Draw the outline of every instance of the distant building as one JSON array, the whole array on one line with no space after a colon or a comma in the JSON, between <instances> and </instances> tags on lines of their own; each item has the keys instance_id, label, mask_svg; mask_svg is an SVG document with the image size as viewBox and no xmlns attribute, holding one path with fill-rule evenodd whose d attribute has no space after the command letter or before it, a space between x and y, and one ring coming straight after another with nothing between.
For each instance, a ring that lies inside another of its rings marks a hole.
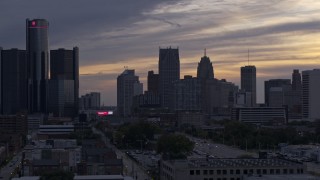
<instances>
[{"instance_id":1,"label":"distant building","mask_svg":"<svg viewBox=\"0 0 320 180\"><path fill-rule=\"evenodd\" d=\"M201 82L198 78L194 78L191 76L187 76L187 75L183 77L185 78L174 82L174 110L196 110L200 111L201 109Z\"/></svg>"},{"instance_id":2,"label":"distant building","mask_svg":"<svg viewBox=\"0 0 320 180\"><path fill-rule=\"evenodd\" d=\"M313 121L317 119L320 119L320 113L319 109L320 105L320 93L319 95L320 89L320 69L316 69L312 70L302 71L302 111L303 119Z\"/></svg>"},{"instance_id":3,"label":"distant building","mask_svg":"<svg viewBox=\"0 0 320 180\"><path fill-rule=\"evenodd\" d=\"M179 180L183 179L200 180L222 180L226 179L231 180L242 180L245 176L262 175L294 175L292 174L300 175L305 173L305 166L301 163L280 159L224 159L202 158L194 158L196 159L178 160L161 160L160 165L160 180Z\"/></svg>"},{"instance_id":4,"label":"distant building","mask_svg":"<svg viewBox=\"0 0 320 180\"><path fill-rule=\"evenodd\" d=\"M1 70L0 68L1 76L0 74L1 80L1 110L2 114L12 115L17 113L21 111L27 111L28 107L28 89L27 85L28 81L27 74L27 55L25 50L13 49L8 50L0 50Z\"/></svg>"},{"instance_id":5,"label":"distant building","mask_svg":"<svg viewBox=\"0 0 320 180\"><path fill-rule=\"evenodd\" d=\"M301 74L298 69L294 69L292 75L292 89L293 91L297 91L301 92L302 88Z\"/></svg>"},{"instance_id":6,"label":"distant building","mask_svg":"<svg viewBox=\"0 0 320 180\"><path fill-rule=\"evenodd\" d=\"M226 116L230 117L232 107L233 107L236 101L236 94L238 91L238 86L230 82L228 82L224 79L220 80L215 79L211 79L206 81L206 92L208 92L206 95L206 105L204 111L207 114L213 116Z\"/></svg>"},{"instance_id":7,"label":"distant building","mask_svg":"<svg viewBox=\"0 0 320 180\"><path fill-rule=\"evenodd\" d=\"M79 110L95 110L100 109L101 104L100 103L101 99L100 94L100 92L91 92L81 96L79 99Z\"/></svg>"},{"instance_id":8,"label":"distant building","mask_svg":"<svg viewBox=\"0 0 320 180\"><path fill-rule=\"evenodd\" d=\"M166 108L170 109L168 110L173 110L174 103L173 100L173 82L179 80L180 78L180 64L179 53L179 49L174 49L170 47L170 48L163 49L159 48L159 91L160 97L161 107Z\"/></svg>"},{"instance_id":9,"label":"distant building","mask_svg":"<svg viewBox=\"0 0 320 180\"><path fill-rule=\"evenodd\" d=\"M156 94L158 94L159 86L159 74L154 74L154 72L152 71L148 71L147 84L148 92Z\"/></svg>"},{"instance_id":10,"label":"distant building","mask_svg":"<svg viewBox=\"0 0 320 180\"><path fill-rule=\"evenodd\" d=\"M251 92L246 92L242 90L240 90L240 91L236 93L236 101L235 103L238 108L238 106L241 107L250 107L252 102L251 99L252 97Z\"/></svg>"},{"instance_id":11,"label":"distant building","mask_svg":"<svg viewBox=\"0 0 320 180\"><path fill-rule=\"evenodd\" d=\"M27 135L27 115L23 113L20 113L16 115L0 115L0 132L4 134L21 134L25 136Z\"/></svg>"},{"instance_id":12,"label":"distant building","mask_svg":"<svg viewBox=\"0 0 320 180\"><path fill-rule=\"evenodd\" d=\"M206 54L206 49L204 55L198 64L197 71L197 77L199 80L201 84L201 87L200 92L201 90L200 99L200 105L201 105L200 109L204 111L208 105L207 102L207 98L211 92L209 91L207 91L207 81L210 80L214 79L214 72L212 62L211 62L209 57Z\"/></svg>"},{"instance_id":13,"label":"distant building","mask_svg":"<svg viewBox=\"0 0 320 180\"><path fill-rule=\"evenodd\" d=\"M139 77L135 75L135 71L126 69L123 73L118 76L117 81L117 104L118 114L123 117L127 117L132 115L133 99L134 95L138 95L143 93L143 86L141 82L140 84Z\"/></svg>"},{"instance_id":14,"label":"distant building","mask_svg":"<svg viewBox=\"0 0 320 180\"><path fill-rule=\"evenodd\" d=\"M265 103L266 105L271 107L274 106L274 102L273 105L270 105L269 99L270 95L270 89L275 87L280 88L283 93L285 93L286 93L291 90L291 80L289 79L271 79L269 80L264 82L265 96ZM282 96L281 99L284 99L284 94L283 94L283 98ZM280 90L279 88L278 91L280 91ZM273 89L274 91L276 90L274 89ZM272 97L273 99L275 98L273 97ZM284 104L283 102L282 104ZM277 106L279 106L278 104ZM280 106L282 106L281 104Z\"/></svg>"},{"instance_id":15,"label":"distant building","mask_svg":"<svg viewBox=\"0 0 320 180\"><path fill-rule=\"evenodd\" d=\"M245 123L252 124L261 125L265 124L280 125L286 124L288 122L287 109L284 107L240 107L236 108L232 108L232 114L231 119L233 120L237 120Z\"/></svg>"},{"instance_id":16,"label":"distant building","mask_svg":"<svg viewBox=\"0 0 320 180\"><path fill-rule=\"evenodd\" d=\"M49 96L48 107L48 112L52 112L54 116L65 117L75 117L78 115L79 97L79 49L76 47L74 47L73 50L67 50L63 49L53 50L50 51L50 78L48 91Z\"/></svg>"},{"instance_id":17,"label":"distant building","mask_svg":"<svg viewBox=\"0 0 320 180\"><path fill-rule=\"evenodd\" d=\"M256 67L254 66L243 66L245 67L241 67L241 89L245 91L246 92L250 92L252 96L251 101L251 106L255 106L256 104Z\"/></svg>"},{"instance_id":18,"label":"distant building","mask_svg":"<svg viewBox=\"0 0 320 180\"><path fill-rule=\"evenodd\" d=\"M209 57L207 56L206 55L206 51L203 57L202 56L200 62L198 63L197 72L197 78L202 79L213 79L214 77L214 72L212 62L211 62Z\"/></svg>"},{"instance_id":19,"label":"distant building","mask_svg":"<svg viewBox=\"0 0 320 180\"><path fill-rule=\"evenodd\" d=\"M47 20L43 19L35 19L31 20L27 19L26 22L26 47L28 58L28 91L29 95L28 96L28 100L29 112L34 113L38 112L45 113L47 112L47 84L49 73L49 61L48 38L48 30L49 24Z\"/></svg>"}]
</instances>

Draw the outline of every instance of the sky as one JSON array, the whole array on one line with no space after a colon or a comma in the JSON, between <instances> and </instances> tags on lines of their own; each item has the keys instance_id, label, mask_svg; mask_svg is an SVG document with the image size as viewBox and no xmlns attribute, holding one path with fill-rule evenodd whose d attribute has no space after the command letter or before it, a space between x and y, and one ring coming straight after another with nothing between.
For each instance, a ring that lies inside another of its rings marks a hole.
<instances>
[{"instance_id":1,"label":"sky","mask_svg":"<svg viewBox=\"0 0 320 180\"><path fill-rule=\"evenodd\" d=\"M257 86L258 102L264 102L263 93L264 81L269 79L286 78L291 78L293 69L303 70L320 68L320 0L314 0L163 0L32 0L0 0L0 46L6 49L14 48L25 49L25 20L37 18L47 19L49 23L49 43L50 49L80 47L80 95L93 91L101 93L103 105L116 105L116 79L124 70L125 66L134 70L144 85L144 89L147 90L147 73L150 69L158 73L158 63L159 47L178 47L180 55L180 65L181 79L185 75L191 75L196 76L197 65L204 54L204 48L213 63L216 78L233 82L240 87L240 67L250 64L257 67ZM248 48L250 52L248 63Z\"/></svg>"}]
</instances>

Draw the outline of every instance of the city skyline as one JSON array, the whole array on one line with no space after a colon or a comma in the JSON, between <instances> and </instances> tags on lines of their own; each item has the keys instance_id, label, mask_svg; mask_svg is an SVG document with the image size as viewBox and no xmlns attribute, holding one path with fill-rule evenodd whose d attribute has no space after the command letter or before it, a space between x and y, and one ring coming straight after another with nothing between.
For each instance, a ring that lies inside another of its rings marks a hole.
<instances>
[{"instance_id":1,"label":"city skyline","mask_svg":"<svg viewBox=\"0 0 320 180\"><path fill-rule=\"evenodd\" d=\"M248 49L250 49L250 65L255 65L257 69L257 96L258 102L263 102L263 82L269 79L290 78L293 69L305 70L319 68L320 59L319 42L314 40L319 37L320 19L317 12L320 6L320 2L314 0L300 1L285 0L280 2L274 1L266 2L238 0L234 1L209 1L203 0L173 1L155 1L139 0L134 3L125 3L129 1L94 1L90 4L86 1L77 1L77 3L60 1L43 1L35 0L28 2L6 1L0 2L0 8L3 19L0 28L0 46L4 49L18 48L25 49L25 19L42 18L47 20L50 24L49 35L49 48L54 49L64 47L69 49L77 45L81 51L80 56L80 96L90 91L97 91L102 93L102 103L106 105L116 105L116 76L123 71L125 66L135 70L146 90L148 70L153 70L157 73L159 47L179 47L181 68L180 79L185 75L196 75L197 65L203 55L203 49L207 48L207 54L213 64L215 75L218 79L224 78L240 86L240 67L248 64ZM63 6L58 2L64 2ZM74 9L71 14L70 9Z\"/></svg>"}]
</instances>

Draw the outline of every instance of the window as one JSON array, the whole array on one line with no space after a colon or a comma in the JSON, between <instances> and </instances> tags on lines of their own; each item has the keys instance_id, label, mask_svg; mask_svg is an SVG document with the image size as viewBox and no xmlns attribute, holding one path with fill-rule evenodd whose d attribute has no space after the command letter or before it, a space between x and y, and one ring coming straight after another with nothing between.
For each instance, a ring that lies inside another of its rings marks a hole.
<instances>
[{"instance_id":1,"label":"window","mask_svg":"<svg viewBox=\"0 0 320 180\"><path fill-rule=\"evenodd\" d=\"M276 174L280 174L280 169L276 169Z\"/></svg>"},{"instance_id":2,"label":"window","mask_svg":"<svg viewBox=\"0 0 320 180\"><path fill-rule=\"evenodd\" d=\"M200 170L196 170L196 175L200 175Z\"/></svg>"},{"instance_id":3,"label":"window","mask_svg":"<svg viewBox=\"0 0 320 180\"><path fill-rule=\"evenodd\" d=\"M243 174L248 174L248 172L245 168L245 170L243 170Z\"/></svg>"},{"instance_id":4,"label":"window","mask_svg":"<svg viewBox=\"0 0 320 180\"><path fill-rule=\"evenodd\" d=\"M294 172L294 170L292 169L290 169L290 174L293 174Z\"/></svg>"},{"instance_id":5,"label":"window","mask_svg":"<svg viewBox=\"0 0 320 180\"><path fill-rule=\"evenodd\" d=\"M305 173L304 172L304 170L302 169L300 169L301 174Z\"/></svg>"},{"instance_id":6,"label":"window","mask_svg":"<svg viewBox=\"0 0 320 180\"><path fill-rule=\"evenodd\" d=\"M190 170L190 175L194 175L194 170Z\"/></svg>"},{"instance_id":7,"label":"window","mask_svg":"<svg viewBox=\"0 0 320 180\"><path fill-rule=\"evenodd\" d=\"M287 174L288 173L287 169L283 169L283 174Z\"/></svg>"},{"instance_id":8,"label":"window","mask_svg":"<svg viewBox=\"0 0 320 180\"><path fill-rule=\"evenodd\" d=\"M208 174L208 170L203 170L203 174L206 175Z\"/></svg>"},{"instance_id":9,"label":"window","mask_svg":"<svg viewBox=\"0 0 320 180\"><path fill-rule=\"evenodd\" d=\"M213 180L213 178L209 178L209 180Z\"/></svg>"},{"instance_id":10,"label":"window","mask_svg":"<svg viewBox=\"0 0 320 180\"><path fill-rule=\"evenodd\" d=\"M227 170L223 170L223 173L224 175L227 174Z\"/></svg>"},{"instance_id":11,"label":"window","mask_svg":"<svg viewBox=\"0 0 320 180\"><path fill-rule=\"evenodd\" d=\"M249 174L253 174L253 169L250 169L249 172Z\"/></svg>"},{"instance_id":12,"label":"window","mask_svg":"<svg viewBox=\"0 0 320 180\"><path fill-rule=\"evenodd\" d=\"M211 175L215 173L214 172L213 170L209 170L209 174Z\"/></svg>"},{"instance_id":13,"label":"window","mask_svg":"<svg viewBox=\"0 0 320 180\"><path fill-rule=\"evenodd\" d=\"M270 174L274 174L274 169L270 169Z\"/></svg>"},{"instance_id":14,"label":"window","mask_svg":"<svg viewBox=\"0 0 320 180\"><path fill-rule=\"evenodd\" d=\"M257 174L261 174L261 169L258 169L256 170Z\"/></svg>"},{"instance_id":15,"label":"window","mask_svg":"<svg viewBox=\"0 0 320 180\"><path fill-rule=\"evenodd\" d=\"M221 170L217 170L217 174L221 175L219 174L221 174Z\"/></svg>"},{"instance_id":16,"label":"window","mask_svg":"<svg viewBox=\"0 0 320 180\"><path fill-rule=\"evenodd\" d=\"M263 174L267 174L267 170L265 169L263 169Z\"/></svg>"},{"instance_id":17,"label":"window","mask_svg":"<svg viewBox=\"0 0 320 180\"><path fill-rule=\"evenodd\" d=\"M208 180L208 178L204 178L203 180Z\"/></svg>"},{"instance_id":18,"label":"window","mask_svg":"<svg viewBox=\"0 0 320 180\"><path fill-rule=\"evenodd\" d=\"M234 172L235 171L231 169L230 172L230 174L233 174Z\"/></svg>"},{"instance_id":19,"label":"window","mask_svg":"<svg viewBox=\"0 0 320 180\"><path fill-rule=\"evenodd\" d=\"M240 174L240 170L238 168L236 171L236 174Z\"/></svg>"}]
</instances>

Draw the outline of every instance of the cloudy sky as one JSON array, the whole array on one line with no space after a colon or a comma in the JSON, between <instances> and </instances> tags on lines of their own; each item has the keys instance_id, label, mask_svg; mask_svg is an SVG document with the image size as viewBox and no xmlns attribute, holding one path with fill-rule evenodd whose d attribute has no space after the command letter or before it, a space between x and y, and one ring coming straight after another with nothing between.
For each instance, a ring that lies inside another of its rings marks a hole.
<instances>
[{"instance_id":1,"label":"cloudy sky","mask_svg":"<svg viewBox=\"0 0 320 180\"><path fill-rule=\"evenodd\" d=\"M181 68L181 77L187 74L196 75L197 64L203 54L203 49L207 48L207 53L214 65L215 77L220 79L224 78L240 86L240 67L248 64L248 49L250 49L250 64L257 67L258 102L263 102L263 80L277 78L291 78L292 69L298 69L302 70L320 68L320 0L314 0L163 0L31 0L0 0L0 44L4 49L15 48L25 49L25 18L46 18L49 22L49 41L50 49L63 48L70 49L74 46L80 47L80 94L92 91L98 91L102 93L102 102L106 105L116 105L116 78L124 70L124 66L134 69L146 88L147 70L158 71L158 53L159 47L179 47Z\"/></svg>"}]
</instances>

